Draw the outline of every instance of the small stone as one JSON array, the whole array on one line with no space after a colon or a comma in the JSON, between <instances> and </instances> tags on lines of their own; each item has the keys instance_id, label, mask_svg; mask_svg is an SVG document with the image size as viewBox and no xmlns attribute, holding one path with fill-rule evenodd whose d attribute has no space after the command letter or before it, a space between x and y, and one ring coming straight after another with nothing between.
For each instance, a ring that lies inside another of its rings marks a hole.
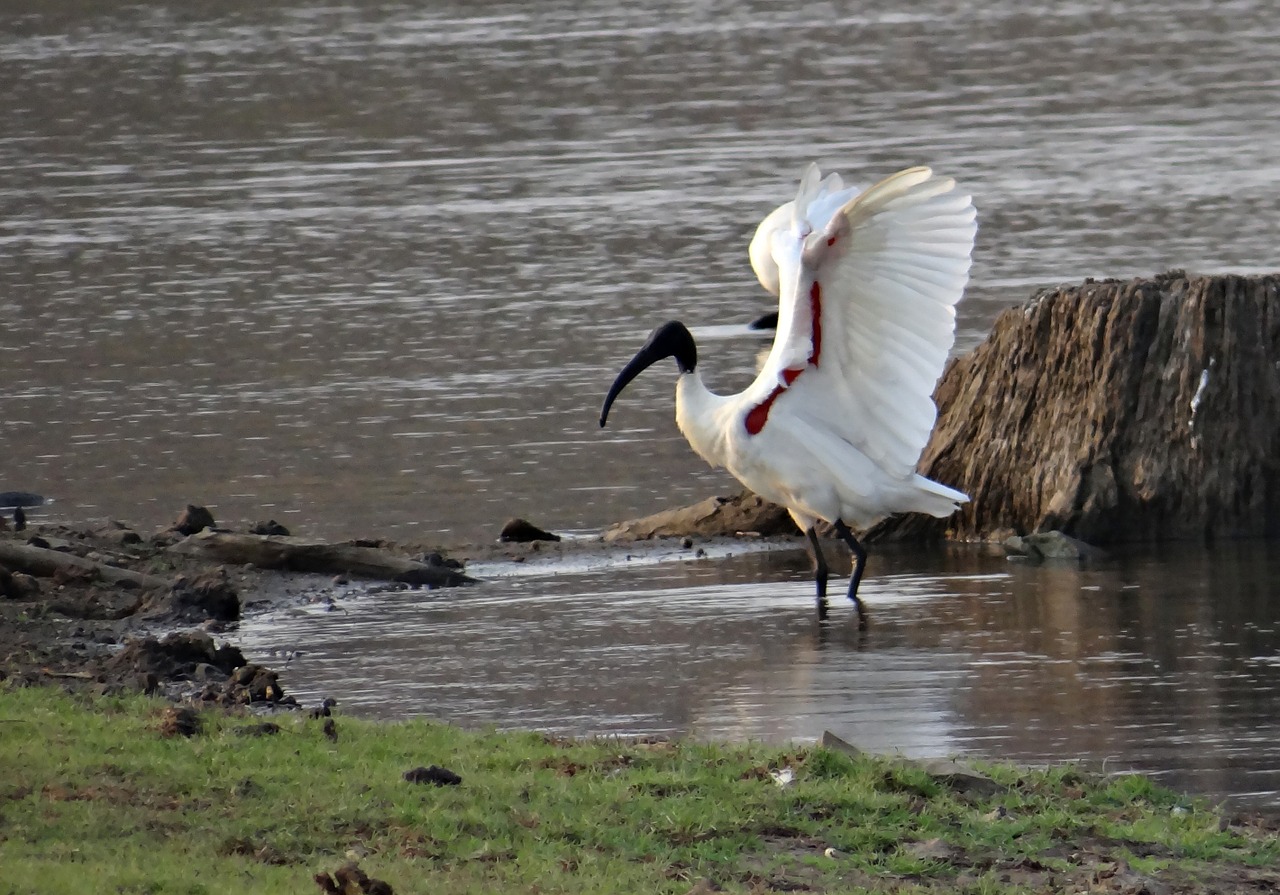
<instances>
[{"instance_id":1,"label":"small stone","mask_svg":"<svg viewBox=\"0 0 1280 895\"><path fill-rule=\"evenodd\" d=\"M161 736L168 737L181 736L188 737L195 736L201 732L201 723L199 715L195 710L187 707L172 706L165 709L161 714L160 727Z\"/></svg>"},{"instance_id":2,"label":"small stone","mask_svg":"<svg viewBox=\"0 0 1280 895\"><path fill-rule=\"evenodd\" d=\"M249 533L257 535L268 536L289 536L290 532L287 528L273 519L269 520L256 522L249 528Z\"/></svg>"},{"instance_id":3,"label":"small stone","mask_svg":"<svg viewBox=\"0 0 1280 895\"><path fill-rule=\"evenodd\" d=\"M516 542L520 543L536 541L560 541L560 536L544 530L521 518L515 518L508 521L503 527L498 538L503 542Z\"/></svg>"},{"instance_id":4,"label":"small stone","mask_svg":"<svg viewBox=\"0 0 1280 895\"><path fill-rule=\"evenodd\" d=\"M174 522L172 529L184 535L191 535L208 528L214 528L216 524L214 518L209 510L202 506L188 505Z\"/></svg>"},{"instance_id":5,"label":"small stone","mask_svg":"<svg viewBox=\"0 0 1280 895\"><path fill-rule=\"evenodd\" d=\"M852 744L827 729L822 735L819 741L821 747L828 750L842 753L855 759L868 758L868 752Z\"/></svg>"},{"instance_id":6,"label":"small stone","mask_svg":"<svg viewBox=\"0 0 1280 895\"><path fill-rule=\"evenodd\" d=\"M221 621L234 621L240 618L241 605L238 593L232 585L225 570L221 568L192 579L182 576L174 581L170 596L170 602L174 611L181 616L215 619Z\"/></svg>"},{"instance_id":7,"label":"small stone","mask_svg":"<svg viewBox=\"0 0 1280 895\"><path fill-rule=\"evenodd\" d=\"M934 781L957 792L963 792L981 798L987 798L1006 791L1006 787L968 765L951 759L932 759L912 763L925 771Z\"/></svg>"},{"instance_id":8,"label":"small stone","mask_svg":"<svg viewBox=\"0 0 1280 895\"><path fill-rule=\"evenodd\" d=\"M1061 561L1063 560L1084 563L1106 559L1106 553L1098 548L1055 530L1056 531L1038 532L1022 536L1014 535L1005 539L1002 544L1010 558L1033 562L1041 562L1047 560Z\"/></svg>"},{"instance_id":9,"label":"small stone","mask_svg":"<svg viewBox=\"0 0 1280 895\"><path fill-rule=\"evenodd\" d=\"M225 672L213 665L206 662L202 662L196 664L191 673L191 680L198 682L221 682L227 680L228 676Z\"/></svg>"}]
</instances>

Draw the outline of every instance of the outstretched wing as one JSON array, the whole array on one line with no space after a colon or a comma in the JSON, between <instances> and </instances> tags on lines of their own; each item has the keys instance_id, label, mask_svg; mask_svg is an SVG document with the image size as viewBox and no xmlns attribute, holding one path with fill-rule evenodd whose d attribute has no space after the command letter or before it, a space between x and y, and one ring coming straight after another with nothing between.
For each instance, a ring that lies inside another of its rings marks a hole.
<instances>
[{"instance_id":1,"label":"outstretched wing","mask_svg":"<svg viewBox=\"0 0 1280 895\"><path fill-rule=\"evenodd\" d=\"M969 196L957 192L955 182L921 166L901 171L852 198L812 165L805 174L785 225L776 219L768 237L768 261L755 266L777 276L780 298L778 332L763 370L748 392L843 438L887 473L906 476L913 472L937 417L932 393L954 341L954 308L967 285L977 215Z\"/></svg>"}]
</instances>

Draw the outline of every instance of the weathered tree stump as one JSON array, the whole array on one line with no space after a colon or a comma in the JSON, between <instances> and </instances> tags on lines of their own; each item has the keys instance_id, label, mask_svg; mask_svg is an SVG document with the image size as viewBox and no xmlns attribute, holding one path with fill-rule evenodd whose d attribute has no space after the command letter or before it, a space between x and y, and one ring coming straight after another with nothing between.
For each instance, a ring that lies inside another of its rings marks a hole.
<instances>
[{"instance_id":1,"label":"weathered tree stump","mask_svg":"<svg viewBox=\"0 0 1280 895\"><path fill-rule=\"evenodd\" d=\"M1280 276L1193 276L1172 272L1152 279L1091 281L1041 292L1026 305L1002 313L984 344L948 366L935 393L940 415L919 467L922 474L969 493L972 501L947 520L905 515L882 523L873 534L896 539L922 539L943 536L982 539L1009 532L1024 533L1057 529L1092 543L1265 536L1280 534Z\"/></svg>"}]
</instances>

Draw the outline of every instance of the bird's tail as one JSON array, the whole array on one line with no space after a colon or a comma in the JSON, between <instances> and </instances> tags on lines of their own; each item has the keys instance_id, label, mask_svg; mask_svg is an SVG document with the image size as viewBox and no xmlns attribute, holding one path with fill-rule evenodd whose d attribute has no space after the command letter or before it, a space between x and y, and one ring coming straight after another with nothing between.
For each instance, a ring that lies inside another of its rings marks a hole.
<instances>
[{"instance_id":1,"label":"bird's tail","mask_svg":"<svg viewBox=\"0 0 1280 895\"><path fill-rule=\"evenodd\" d=\"M915 487L912 495L914 499L913 505L907 508L911 511L924 513L939 518L945 518L959 509L960 505L969 501L969 497L963 493L919 475L915 475L912 483Z\"/></svg>"}]
</instances>

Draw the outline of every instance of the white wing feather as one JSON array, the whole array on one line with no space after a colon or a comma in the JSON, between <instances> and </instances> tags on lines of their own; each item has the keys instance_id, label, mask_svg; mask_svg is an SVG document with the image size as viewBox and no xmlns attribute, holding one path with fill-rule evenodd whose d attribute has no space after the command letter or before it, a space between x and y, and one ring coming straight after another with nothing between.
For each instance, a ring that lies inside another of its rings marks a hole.
<instances>
[{"instance_id":1,"label":"white wing feather","mask_svg":"<svg viewBox=\"0 0 1280 895\"><path fill-rule=\"evenodd\" d=\"M759 378L747 392L759 400L779 386L786 387L776 409L810 426L824 429L853 446L887 475L911 477L937 417L932 393L954 341L954 309L967 284L977 216L969 196L957 193L953 179L935 177L927 167L902 170L855 197L842 188L838 176L820 180L816 166L809 167L796 199L767 217L755 239L768 242L768 259L753 239L752 260L762 283L777 282L780 293L780 316L776 339ZM813 325L815 285L819 308L817 334Z\"/></svg>"}]
</instances>

